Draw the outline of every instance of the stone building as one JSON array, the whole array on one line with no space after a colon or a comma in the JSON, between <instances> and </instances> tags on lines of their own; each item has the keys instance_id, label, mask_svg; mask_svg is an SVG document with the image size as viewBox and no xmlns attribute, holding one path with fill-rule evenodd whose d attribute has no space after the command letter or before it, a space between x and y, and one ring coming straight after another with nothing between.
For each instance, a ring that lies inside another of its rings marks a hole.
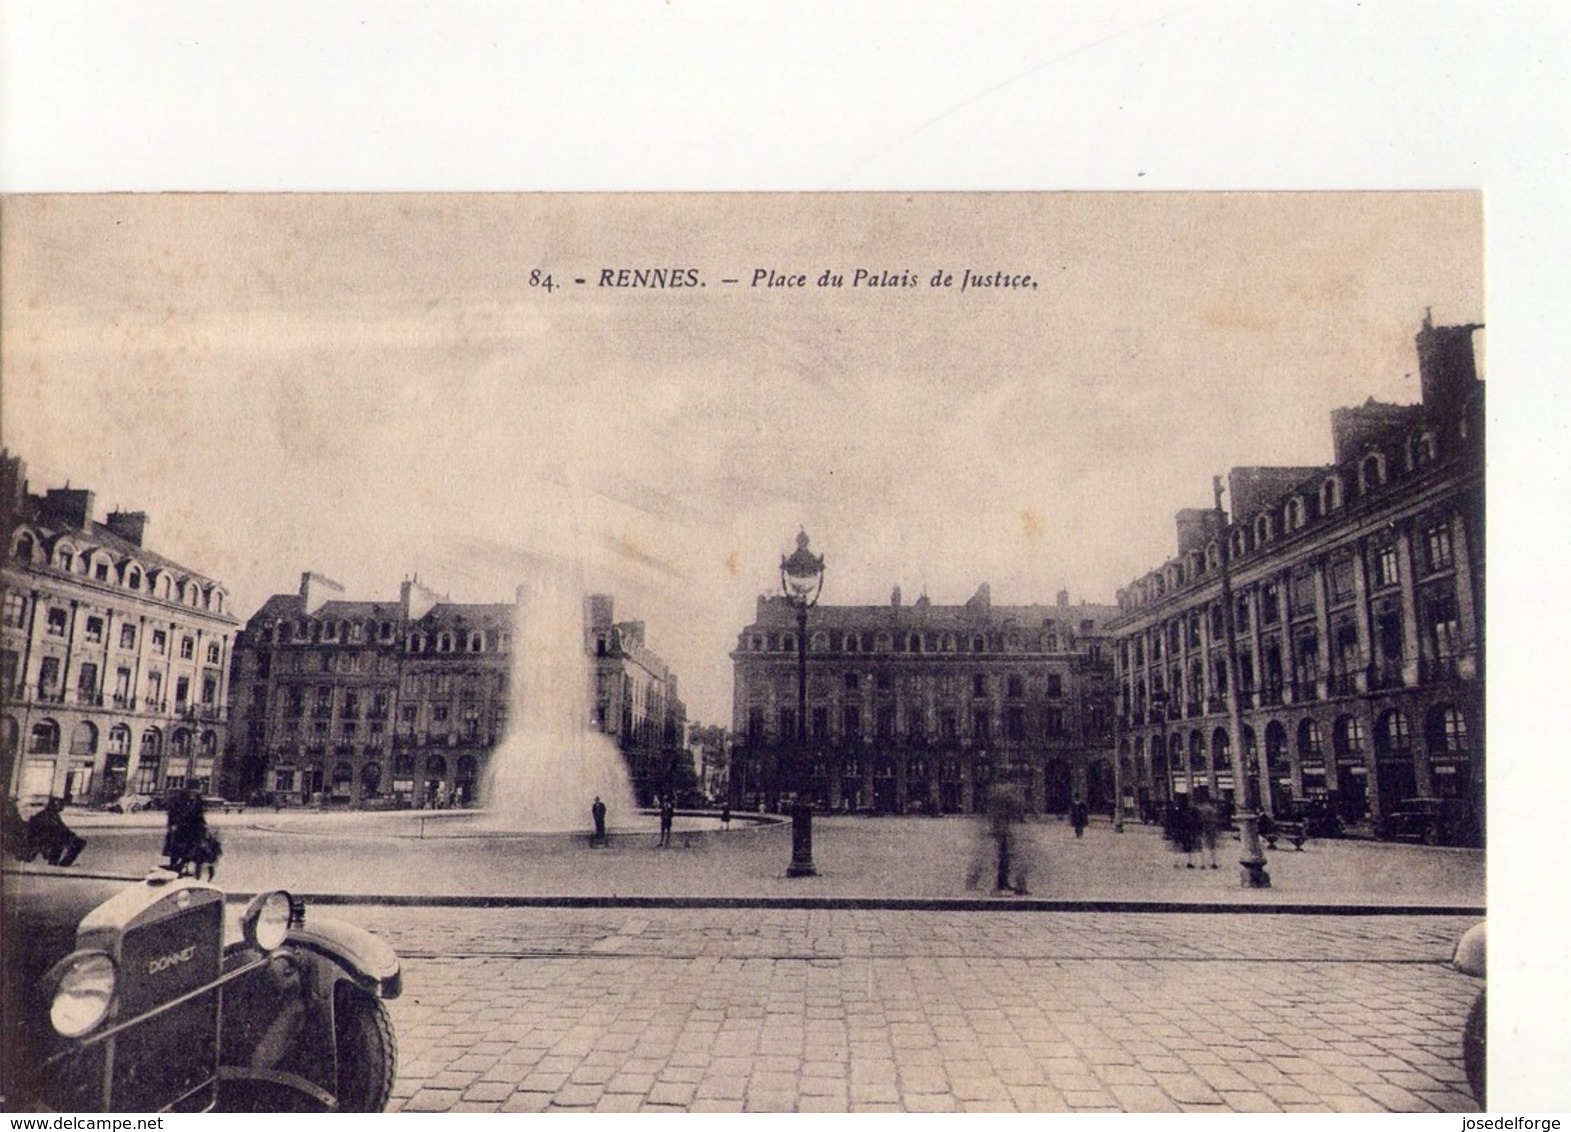
<instances>
[{"instance_id":1,"label":"stone building","mask_svg":"<svg viewBox=\"0 0 1571 1132\"><path fill-rule=\"evenodd\" d=\"M297 594L274 595L249 619L236 648L233 743L234 790L243 795L266 793L292 802L367 807L462 807L477 802L491 752L507 730L515 653L513 604L453 603L411 579L403 582L396 602L348 601L336 581L306 572ZM585 601L585 648L594 694L590 724L616 737L637 787L646 794L668 781L684 782L679 752L686 723L675 676L643 643L643 622L612 622L612 597L596 594Z\"/></svg>"},{"instance_id":2,"label":"stone building","mask_svg":"<svg viewBox=\"0 0 1571 1132\"><path fill-rule=\"evenodd\" d=\"M1260 775L1262 803L1277 815L1314 801L1330 804L1346 822L1389 832L1391 814L1426 806L1443 815L1439 837L1476 844L1481 837L1484 773L1483 720L1484 505L1483 386L1477 375L1471 337L1476 326L1434 327L1427 316L1416 338L1423 400L1415 405L1366 404L1332 413L1333 462L1313 468L1234 468L1229 477L1230 514L1199 508L1177 514L1177 555L1119 592L1114 634L1118 680L1118 747L1126 799L1161 802L1204 786L1215 797L1232 797L1221 557L1225 539L1234 598L1244 762Z\"/></svg>"},{"instance_id":3,"label":"stone building","mask_svg":"<svg viewBox=\"0 0 1571 1132\"><path fill-rule=\"evenodd\" d=\"M303 573L299 593L273 596L249 619L238 643L234 685L236 790L244 796L262 792L287 801L363 806L434 806L472 802L486 756L505 724L513 606L450 603L415 580L404 580L396 602L346 601L341 586L320 574Z\"/></svg>"},{"instance_id":4,"label":"stone building","mask_svg":"<svg viewBox=\"0 0 1571 1132\"><path fill-rule=\"evenodd\" d=\"M218 782L226 742L229 670L237 620L228 611L228 592L220 582L159 555L144 543L149 518L142 512L113 512L101 523L94 519L94 492L66 487L30 495L21 459L0 452L0 500L6 556L0 574L4 597L3 627L0 631L0 682L5 704L0 720L0 770L7 793L14 797L54 796L95 803L114 801L129 792L150 794L191 784L208 791Z\"/></svg>"},{"instance_id":5,"label":"stone building","mask_svg":"<svg viewBox=\"0 0 1571 1132\"><path fill-rule=\"evenodd\" d=\"M1112 666L1106 626L1117 610L1110 606L1069 603L1067 593L1059 593L1056 605L994 606L985 583L963 606L934 606L925 595L906 605L896 587L887 606L816 606L808 617L806 753L798 756L798 674L796 609L783 597L759 596L754 622L741 631L734 653L732 804L774 808L799 786L821 809L881 812L976 813L993 782L1019 785L1033 812L1062 812L1077 793L1100 803L1111 797Z\"/></svg>"},{"instance_id":6,"label":"stone building","mask_svg":"<svg viewBox=\"0 0 1571 1132\"><path fill-rule=\"evenodd\" d=\"M678 676L645 643L645 624L641 621L614 621L614 597L606 594L589 595L585 603L585 649L591 663L591 707L594 726L615 738L627 762L638 802L645 805L668 793L689 794L697 789L697 780L686 744L686 707L680 698Z\"/></svg>"}]
</instances>

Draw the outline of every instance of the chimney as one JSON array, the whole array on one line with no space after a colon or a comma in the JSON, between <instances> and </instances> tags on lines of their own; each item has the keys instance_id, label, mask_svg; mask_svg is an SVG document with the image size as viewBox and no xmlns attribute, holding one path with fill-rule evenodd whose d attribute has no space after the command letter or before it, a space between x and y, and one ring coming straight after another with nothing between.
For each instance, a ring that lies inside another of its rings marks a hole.
<instances>
[{"instance_id":1,"label":"chimney","mask_svg":"<svg viewBox=\"0 0 1571 1132\"><path fill-rule=\"evenodd\" d=\"M1056 596L1056 604L1059 609L1067 609L1069 605L1069 592L1065 589L1060 589Z\"/></svg>"},{"instance_id":2,"label":"chimney","mask_svg":"<svg viewBox=\"0 0 1571 1132\"><path fill-rule=\"evenodd\" d=\"M94 502L94 493L84 489L72 489L68 487L48 490L44 498L44 510L48 516L58 522L79 530L85 528L91 520Z\"/></svg>"},{"instance_id":3,"label":"chimney","mask_svg":"<svg viewBox=\"0 0 1571 1132\"><path fill-rule=\"evenodd\" d=\"M145 512L117 512L109 513L105 524L113 534L139 547L143 545L144 534L148 519Z\"/></svg>"},{"instance_id":4,"label":"chimney","mask_svg":"<svg viewBox=\"0 0 1571 1132\"><path fill-rule=\"evenodd\" d=\"M1426 410L1430 415L1446 418L1457 415L1469 396L1479 385L1472 339L1473 332L1482 328L1480 324L1440 327L1432 326L1430 312L1426 310L1425 319L1415 339L1420 369L1421 397Z\"/></svg>"},{"instance_id":5,"label":"chimney","mask_svg":"<svg viewBox=\"0 0 1571 1132\"><path fill-rule=\"evenodd\" d=\"M902 605L902 595L899 585L895 585L891 593L890 602L891 607L898 608Z\"/></svg>"},{"instance_id":6,"label":"chimney","mask_svg":"<svg viewBox=\"0 0 1571 1132\"><path fill-rule=\"evenodd\" d=\"M302 573L299 595L303 604L303 612L307 615L311 615L329 600L343 598L344 590L340 584L324 575L311 572Z\"/></svg>"},{"instance_id":7,"label":"chimney","mask_svg":"<svg viewBox=\"0 0 1571 1132\"><path fill-rule=\"evenodd\" d=\"M414 579L402 581L400 589L400 601L403 608L403 616L406 621L416 621L425 616L440 599L437 593L419 584L417 574Z\"/></svg>"}]
</instances>

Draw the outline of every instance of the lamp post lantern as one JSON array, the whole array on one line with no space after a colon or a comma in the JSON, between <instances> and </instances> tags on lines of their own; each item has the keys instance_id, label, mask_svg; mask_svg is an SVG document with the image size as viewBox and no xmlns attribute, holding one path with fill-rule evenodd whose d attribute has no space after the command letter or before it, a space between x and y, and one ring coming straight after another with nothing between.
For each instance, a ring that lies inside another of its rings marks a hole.
<instances>
[{"instance_id":1,"label":"lamp post lantern","mask_svg":"<svg viewBox=\"0 0 1571 1132\"><path fill-rule=\"evenodd\" d=\"M1263 888L1271 886L1259 837L1260 792L1256 774L1249 766L1242 742L1242 733L1236 616L1230 574L1230 543L1228 526L1222 507L1222 480L1218 475L1213 481L1216 521L1220 543L1221 589L1224 617L1228 687L1229 739L1232 775L1239 798L1238 817L1242 851L1241 882L1244 887Z\"/></svg>"},{"instance_id":2,"label":"lamp post lantern","mask_svg":"<svg viewBox=\"0 0 1571 1132\"><path fill-rule=\"evenodd\" d=\"M824 559L809 552L809 537L801 530L797 537L797 549L789 556L782 556L780 570L782 591L795 610L797 623L797 678L796 748L793 755L793 783L795 795L792 810L792 858L787 871L787 877L814 876L816 872L812 857L812 809L807 797L806 659L808 610L817 603L824 581Z\"/></svg>"}]
</instances>

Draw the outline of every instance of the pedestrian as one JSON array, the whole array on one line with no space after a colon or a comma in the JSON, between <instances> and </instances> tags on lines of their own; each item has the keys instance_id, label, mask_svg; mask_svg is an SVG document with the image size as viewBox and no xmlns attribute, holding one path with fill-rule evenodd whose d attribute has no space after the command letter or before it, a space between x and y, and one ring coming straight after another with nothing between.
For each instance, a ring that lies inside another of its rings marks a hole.
<instances>
[{"instance_id":1,"label":"pedestrian","mask_svg":"<svg viewBox=\"0 0 1571 1132\"><path fill-rule=\"evenodd\" d=\"M606 807L600 797L595 796L591 809L594 831L592 845L603 845L606 841Z\"/></svg>"},{"instance_id":2,"label":"pedestrian","mask_svg":"<svg viewBox=\"0 0 1571 1132\"><path fill-rule=\"evenodd\" d=\"M1010 786L1000 784L992 787L988 795L986 807L986 837L984 843L991 852L995 895L1027 895L1028 864L1017 828L1024 818L1025 806L1018 790ZM968 887L976 887L987 869L983 853L979 853L966 877Z\"/></svg>"},{"instance_id":3,"label":"pedestrian","mask_svg":"<svg viewBox=\"0 0 1571 1132\"><path fill-rule=\"evenodd\" d=\"M729 802L727 801L722 804L721 813L721 819L723 830L728 832L731 819L731 811Z\"/></svg>"},{"instance_id":4,"label":"pedestrian","mask_svg":"<svg viewBox=\"0 0 1571 1132\"><path fill-rule=\"evenodd\" d=\"M660 825L660 831L659 846L664 847L669 845L675 813L673 798L669 794L661 800L659 811Z\"/></svg>"},{"instance_id":5,"label":"pedestrian","mask_svg":"<svg viewBox=\"0 0 1571 1132\"><path fill-rule=\"evenodd\" d=\"M1188 797L1181 794L1165 811L1164 835L1175 855L1174 868L1178 867L1176 854L1183 854L1186 859L1186 867L1194 868L1193 856L1196 850L1198 832L1193 808Z\"/></svg>"},{"instance_id":6,"label":"pedestrian","mask_svg":"<svg viewBox=\"0 0 1571 1132\"><path fill-rule=\"evenodd\" d=\"M1083 799L1075 799L1071 805L1071 822L1077 839L1082 837L1088 823L1088 805Z\"/></svg>"},{"instance_id":7,"label":"pedestrian","mask_svg":"<svg viewBox=\"0 0 1571 1132\"><path fill-rule=\"evenodd\" d=\"M31 817L26 824L28 845L54 867L70 867L85 846L86 840L68 828L60 815L65 803L62 799L51 797L42 809Z\"/></svg>"},{"instance_id":8,"label":"pedestrian","mask_svg":"<svg viewBox=\"0 0 1571 1132\"><path fill-rule=\"evenodd\" d=\"M1209 859L1209 867L1215 869L1219 867L1217 861L1217 842L1220 825L1220 811L1205 789L1197 789L1197 801L1195 809L1202 868Z\"/></svg>"}]
</instances>

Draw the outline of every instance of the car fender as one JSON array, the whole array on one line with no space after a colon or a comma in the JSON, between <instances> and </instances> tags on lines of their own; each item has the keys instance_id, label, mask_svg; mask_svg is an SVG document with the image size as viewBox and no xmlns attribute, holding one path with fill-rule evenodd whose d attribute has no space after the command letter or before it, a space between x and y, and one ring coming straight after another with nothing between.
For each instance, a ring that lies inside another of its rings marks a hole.
<instances>
[{"instance_id":1,"label":"car fender","mask_svg":"<svg viewBox=\"0 0 1571 1132\"><path fill-rule=\"evenodd\" d=\"M288 936L289 943L321 955L332 961L357 985L380 998L396 998L401 992L401 970L398 956L391 946L375 935L357 926L329 918L312 918L309 922L291 927Z\"/></svg>"}]
</instances>

